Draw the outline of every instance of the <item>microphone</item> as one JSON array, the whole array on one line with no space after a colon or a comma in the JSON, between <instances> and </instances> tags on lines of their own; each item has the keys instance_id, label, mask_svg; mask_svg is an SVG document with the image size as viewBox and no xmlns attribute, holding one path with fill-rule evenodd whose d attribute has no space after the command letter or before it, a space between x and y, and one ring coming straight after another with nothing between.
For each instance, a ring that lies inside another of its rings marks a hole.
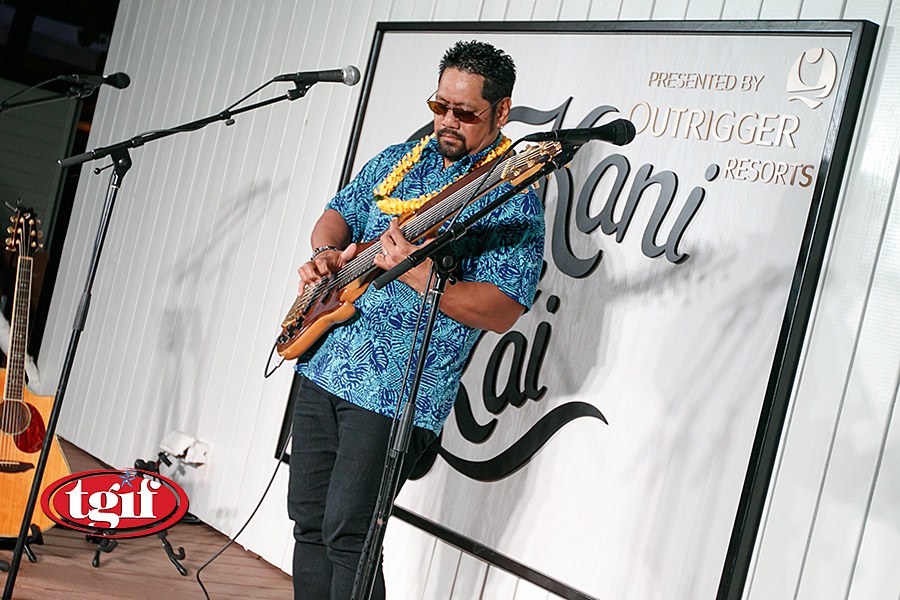
<instances>
[{"instance_id":1,"label":"microphone","mask_svg":"<svg viewBox=\"0 0 900 600\"><path fill-rule=\"evenodd\" d=\"M290 81L299 84L313 84L319 82L330 82L343 83L351 87L360 81L360 72L354 65L349 65L341 69L322 70L281 74L275 77L272 81Z\"/></svg>"},{"instance_id":2,"label":"microphone","mask_svg":"<svg viewBox=\"0 0 900 600\"><path fill-rule=\"evenodd\" d=\"M124 89L130 85L130 78L125 72L118 72L106 76L90 75L77 75L63 76L58 79L87 87L98 87L104 84L120 89Z\"/></svg>"},{"instance_id":3,"label":"microphone","mask_svg":"<svg viewBox=\"0 0 900 600\"><path fill-rule=\"evenodd\" d=\"M634 125L626 119L618 119L608 123L594 128L565 129L531 134L524 137L522 141L556 141L580 145L592 140L599 140L622 146L628 144L634 139L636 132Z\"/></svg>"}]
</instances>

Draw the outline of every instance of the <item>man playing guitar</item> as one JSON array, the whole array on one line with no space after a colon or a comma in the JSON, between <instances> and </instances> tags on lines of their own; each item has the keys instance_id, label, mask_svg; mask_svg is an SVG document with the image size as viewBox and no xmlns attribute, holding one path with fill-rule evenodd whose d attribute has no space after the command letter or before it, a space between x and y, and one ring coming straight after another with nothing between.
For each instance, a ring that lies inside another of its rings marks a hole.
<instances>
[{"instance_id":1,"label":"man playing guitar","mask_svg":"<svg viewBox=\"0 0 900 600\"><path fill-rule=\"evenodd\" d=\"M293 565L295 598L305 600L350 599L355 573L379 488L393 415L397 404L421 294L425 292L431 264L427 260L381 290L369 289L355 301L356 315L332 330L317 349L300 357L296 370L303 376L294 408L288 504L296 541ZM299 268L301 291L343 268L357 253L357 243L378 239L382 247L373 264L387 271L417 248L405 238L397 219L412 212L458 178L503 154L510 142L499 130L508 120L516 68L511 58L488 43L459 42L446 52L440 64L438 88L427 103L434 114L434 134L422 140L391 146L370 160L357 176L328 203L312 232L313 257ZM416 406L415 428L400 479L405 481L420 454L434 441L453 406L465 362L481 330L505 332L533 302L545 247L543 206L532 191L519 194L480 221L467 236L453 245L453 253L459 260L455 283L446 289L430 346ZM510 188L503 183L463 210L461 220ZM384 582L380 567L372 598L385 598Z\"/></svg>"}]
</instances>

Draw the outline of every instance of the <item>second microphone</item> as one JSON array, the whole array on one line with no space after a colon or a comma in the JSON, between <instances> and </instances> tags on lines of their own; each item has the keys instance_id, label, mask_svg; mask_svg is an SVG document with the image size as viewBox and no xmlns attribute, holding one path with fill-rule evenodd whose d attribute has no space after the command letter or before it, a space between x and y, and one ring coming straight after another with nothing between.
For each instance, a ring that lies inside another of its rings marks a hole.
<instances>
[{"instance_id":1,"label":"second microphone","mask_svg":"<svg viewBox=\"0 0 900 600\"><path fill-rule=\"evenodd\" d=\"M634 124L625 119L619 119L597 127L590 128L564 129L531 134L524 137L522 141L556 141L580 145L592 140L604 141L621 146L628 144L634 139L636 132Z\"/></svg>"}]
</instances>

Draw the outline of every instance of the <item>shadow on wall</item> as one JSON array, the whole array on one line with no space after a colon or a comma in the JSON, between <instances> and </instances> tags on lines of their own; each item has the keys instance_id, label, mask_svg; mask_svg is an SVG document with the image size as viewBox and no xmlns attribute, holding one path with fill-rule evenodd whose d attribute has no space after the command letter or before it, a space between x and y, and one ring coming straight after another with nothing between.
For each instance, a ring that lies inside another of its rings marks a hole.
<instances>
[{"instance_id":1,"label":"shadow on wall","mask_svg":"<svg viewBox=\"0 0 900 600\"><path fill-rule=\"evenodd\" d=\"M724 514L722 495L737 497L745 474L748 449L742 444L753 437L753 426L744 437L745 427L757 423L762 398L754 394L771 371L773 356L768 353L784 309L782 290L793 269L771 265L757 265L753 274L734 288L720 278L730 279L726 266L735 260L733 256L717 256L715 268L698 283L696 295L711 294L722 286L731 291L718 297L705 322L706 330L693 332L676 329L665 332L661 343L671 349L682 343L686 352L661 354L649 367L656 375L658 388L651 390L654 402L647 403L644 427L654 438L643 440L648 448L654 445L665 450L645 453L624 467L644 492L634 499L647 524L642 535L633 536L623 554L641 559L631 562L626 580L639 581L651 572L653 581L671 580L671 570L679 571L685 581L682 588L691 597L702 595L706 582L701 581L702 570L690 568L697 564L718 564L722 545L727 543L730 527L724 538L716 522L730 522L734 513ZM681 536L672 524L682 522L695 533ZM734 471L737 458L743 467Z\"/></svg>"},{"instance_id":2,"label":"shadow on wall","mask_svg":"<svg viewBox=\"0 0 900 600\"><path fill-rule=\"evenodd\" d=\"M254 181L219 204L208 229L200 229L194 236L199 242L176 261L169 277L161 285L168 285L170 295L162 311L157 348L153 352L153 368L159 375L158 401L166 408L157 412L156 425L162 433L177 428L196 434L205 402L201 396L210 379L211 362L219 345L236 343L228 336L220 340L219 328L228 329L221 319L230 295L247 293L251 272L236 272L237 258L241 252L253 252L262 241L266 215L274 201L286 192L289 182L285 180L273 187L270 181ZM243 306L239 309L245 313L253 307Z\"/></svg>"}]
</instances>

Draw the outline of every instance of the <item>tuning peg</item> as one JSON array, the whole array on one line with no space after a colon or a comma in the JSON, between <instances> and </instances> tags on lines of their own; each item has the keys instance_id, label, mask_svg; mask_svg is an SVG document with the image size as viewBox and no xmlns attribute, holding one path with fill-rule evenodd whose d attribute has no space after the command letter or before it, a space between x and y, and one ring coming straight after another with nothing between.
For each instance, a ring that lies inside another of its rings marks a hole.
<instances>
[{"instance_id":1,"label":"tuning peg","mask_svg":"<svg viewBox=\"0 0 900 600\"><path fill-rule=\"evenodd\" d=\"M33 248L37 248L37 242L33 241L32 240L31 247Z\"/></svg>"},{"instance_id":2,"label":"tuning peg","mask_svg":"<svg viewBox=\"0 0 900 600\"><path fill-rule=\"evenodd\" d=\"M7 229L7 232L11 234L12 234L14 230L13 226L9 226Z\"/></svg>"},{"instance_id":3,"label":"tuning peg","mask_svg":"<svg viewBox=\"0 0 900 600\"><path fill-rule=\"evenodd\" d=\"M34 219L30 219L29 221L29 225L33 226L34 224L35 226L35 221Z\"/></svg>"},{"instance_id":4,"label":"tuning peg","mask_svg":"<svg viewBox=\"0 0 900 600\"><path fill-rule=\"evenodd\" d=\"M43 243L39 243L38 246L39 249L43 249L44 248L44 244Z\"/></svg>"},{"instance_id":5,"label":"tuning peg","mask_svg":"<svg viewBox=\"0 0 900 600\"><path fill-rule=\"evenodd\" d=\"M37 238L40 239L43 237L43 232L39 230L36 234Z\"/></svg>"},{"instance_id":6,"label":"tuning peg","mask_svg":"<svg viewBox=\"0 0 900 600\"><path fill-rule=\"evenodd\" d=\"M5 241L7 245L12 245L13 243L13 239L10 237L8 237Z\"/></svg>"}]
</instances>

